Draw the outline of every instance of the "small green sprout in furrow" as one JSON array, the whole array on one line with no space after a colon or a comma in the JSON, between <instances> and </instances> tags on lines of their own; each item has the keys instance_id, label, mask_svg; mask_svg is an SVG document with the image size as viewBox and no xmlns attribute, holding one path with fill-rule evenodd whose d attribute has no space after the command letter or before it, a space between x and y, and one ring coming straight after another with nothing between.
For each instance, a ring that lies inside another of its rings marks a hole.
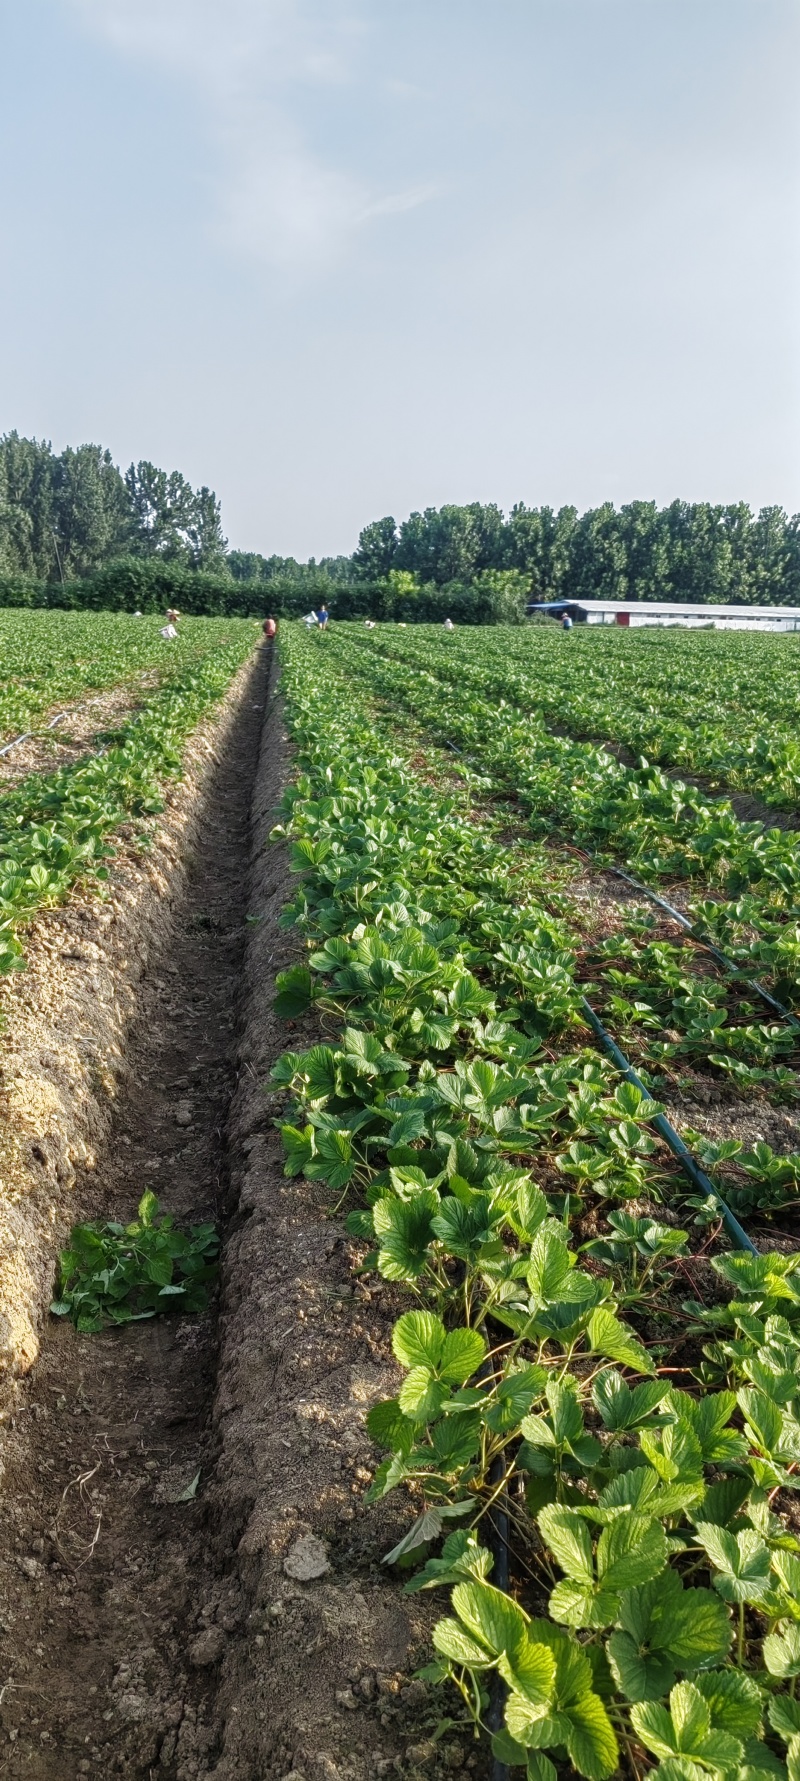
<instances>
[{"instance_id":1,"label":"small green sprout in furrow","mask_svg":"<svg viewBox=\"0 0 800 1781\"><path fill-rule=\"evenodd\" d=\"M126 1225L115 1222L77 1224L73 1229L68 1247L60 1254L58 1293L49 1310L58 1317L69 1317L80 1333L95 1333L106 1327L144 1320L169 1312L200 1312L207 1306L209 1285L218 1274L215 1259L220 1242L213 1224L195 1225L186 1233L179 1231L170 1215L158 1217L159 1203L155 1194L148 1189L139 1202L137 1219Z\"/></svg>"}]
</instances>

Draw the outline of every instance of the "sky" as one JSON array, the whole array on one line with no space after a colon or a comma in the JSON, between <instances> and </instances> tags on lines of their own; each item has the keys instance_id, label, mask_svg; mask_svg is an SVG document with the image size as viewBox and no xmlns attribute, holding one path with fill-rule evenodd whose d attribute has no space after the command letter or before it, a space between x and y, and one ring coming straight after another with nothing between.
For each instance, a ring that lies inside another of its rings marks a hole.
<instances>
[{"instance_id":1,"label":"sky","mask_svg":"<svg viewBox=\"0 0 800 1781\"><path fill-rule=\"evenodd\" d=\"M351 551L368 520L456 501L593 506L603 501L742 500L800 510L800 105L800 0L24 0L0 0L0 427L64 444L106 444L122 467L143 457L216 489L232 547L304 557Z\"/></svg>"}]
</instances>

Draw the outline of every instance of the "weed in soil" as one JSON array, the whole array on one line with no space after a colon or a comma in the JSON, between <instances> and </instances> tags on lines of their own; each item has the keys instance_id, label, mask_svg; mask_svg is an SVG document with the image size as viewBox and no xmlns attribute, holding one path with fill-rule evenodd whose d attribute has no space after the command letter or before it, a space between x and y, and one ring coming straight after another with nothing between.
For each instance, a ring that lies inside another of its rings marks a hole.
<instances>
[{"instance_id":1,"label":"weed in soil","mask_svg":"<svg viewBox=\"0 0 800 1781\"><path fill-rule=\"evenodd\" d=\"M208 1288L217 1271L214 1260L220 1242L214 1224L192 1226L187 1234L177 1229L171 1214L158 1218L159 1198L148 1188L139 1202L137 1219L125 1226L114 1221L77 1224L71 1234L69 1247L61 1252L58 1297L50 1303L51 1314L69 1318L80 1333L96 1333L108 1325L144 1320L168 1312L195 1313L207 1308Z\"/></svg>"}]
</instances>

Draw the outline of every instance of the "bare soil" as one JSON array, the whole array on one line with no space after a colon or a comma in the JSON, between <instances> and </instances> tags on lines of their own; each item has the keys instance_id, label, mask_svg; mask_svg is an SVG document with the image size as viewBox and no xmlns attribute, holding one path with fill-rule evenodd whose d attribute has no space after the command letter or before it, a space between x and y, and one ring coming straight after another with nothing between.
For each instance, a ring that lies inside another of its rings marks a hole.
<instances>
[{"instance_id":1,"label":"bare soil","mask_svg":"<svg viewBox=\"0 0 800 1781\"><path fill-rule=\"evenodd\" d=\"M169 1733L195 1743L213 1671L187 1663L185 1614L191 1598L202 1508L197 1498L177 1500L209 1461L208 1409L216 1356L214 1317L157 1320L96 1336L78 1336L70 1325L50 1321L43 1331L38 1365L17 1398L4 1441L6 1517L13 1534L2 1560L3 1774L40 1777L148 1775ZM249 804L265 700L264 667L246 670L215 730L225 749L202 783L202 842L190 856L185 832L183 869L175 871L175 901L164 900L144 971L135 986L135 1013L126 1033L126 1068L117 1075L108 1133L100 1133L94 1169L79 1171L72 1192L72 1216L130 1216L146 1185L182 1220L220 1217L225 1186L224 1124L235 1068L235 999L244 941ZM97 945L93 945L96 996L110 990ZM78 908L59 914L59 928L81 914ZM62 1208L51 1202L52 1222L61 1223Z\"/></svg>"},{"instance_id":2,"label":"bare soil","mask_svg":"<svg viewBox=\"0 0 800 1781\"><path fill-rule=\"evenodd\" d=\"M8 753L0 757L0 784L5 790L33 773L49 774L63 766L73 764L93 751L102 733L121 727L140 708L147 690L156 685L158 674L154 672L140 677L135 684L118 686L65 710L63 720L53 728L47 727L55 711L38 718L31 734Z\"/></svg>"},{"instance_id":3,"label":"bare soil","mask_svg":"<svg viewBox=\"0 0 800 1781\"><path fill-rule=\"evenodd\" d=\"M253 700L248 690L255 668L250 663L239 672L216 714L199 727L186 750L183 780L167 784L164 813L149 823L123 825L115 835L115 854L107 890L77 888L68 906L40 912L25 934L27 968L0 981L0 1404L13 1380L36 1360L41 1312L50 1295L54 1252L74 1217L94 1201L93 1173L120 1095L135 1066L127 1055L127 1038L137 1010L140 982L148 962L167 958L180 904L185 897L187 863L206 833L205 813L217 750L225 750L239 710Z\"/></svg>"},{"instance_id":4,"label":"bare soil","mask_svg":"<svg viewBox=\"0 0 800 1781\"><path fill-rule=\"evenodd\" d=\"M221 1328L222 1361L214 1409L218 1459L207 1495L211 1546L217 1565L237 1579L242 1621L225 1639L215 1717L218 1781L260 1781L289 1774L352 1781L422 1765L426 1774L476 1767L479 1759L457 1734L434 1747L427 1735L451 1705L408 1676L416 1658L424 1662L429 1629L440 1608L429 1596L405 1598L380 1561L408 1526L413 1513L402 1493L373 1508L362 1502L376 1459L362 1425L366 1408L398 1387L389 1339L392 1325L408 1299L391 1285L354 1285L351 1245L316 1184L284 1177L281 1142L273 1123L282 1098L268 1092L269 1067L287 1044L298 1050L321 1037L316 1021L277 1022L271 1007L275 973L298 957L297 940L275 923L291 888L283 849L263 847L273 807L289 768L278 711L266 740L254 814L254 852L248 944L238 1086L230 1122L232 1185L237 1210L226 1245ZM320 1542L330 1568L314 1582L299 1582L286 1573L298 1543L310 1535Z\"/></svg>"},{"instance_id":5,"label":"bare soil","mask_svg":"<svg viewBox=\"0 0 800 1781\"><path fill-rule=\"evenodd\" d=\"M39 1109L16 1158L29 1168L17 1200L36 1265L14 1278L31 1347L9 1362L9 1374L36 1361L27 1379L10 1382L1 1442L6 1538L0 1558L0 1775L42 1781L124 1776L130 1781L267 1781L292 1774L306 1781L359 1781L396 1772L468 1778L484 1761L458 1730L430 1739L448 1704L409 1677L439 1606L429 1596L405 1598L380 1561L414 1516L407 1499L366 1510L362 1496L376 1459L362 1426L366 1408L396 1385L388 1334L402 1301L353 1283L351 1244L314 1186L285 1179L267 1072L281 1049L319 1036L310 1022L287 1033L270 1012L273 973L298 954L295 940L274 925L287 890L285 854L264 844L288 764L279 715L272 706L256 773L266 696L264 657L240 681L207 743L209 769L181 791L183 824L167 820L158 862L123 855L115 869L109 908L91 900L49 918L24 991L30 1030L21 1032L18 1004L7 1044L18 1049L19 1079L47 1084L49 1120L37 1176L25 1147L43 1144ZM129 1216L147 1185L182 1222L217 1217L226 1233L220 1304L200 1318L159 1319L91 1337L35 1315L60 1232L75 1216ZM73 1103L69 1071L83 1069L81 1043L87 1032L90 1052L109 1043L104 1080L86 1086L69 1147L55 1143ZM57 1039L34 1075L34 1036L49 995L74 1021L64 1076ZM70 934L110 912L113 920L76 960ZM125 892L147 932L127 973L119 940L134 941ZM23 1088L11 1102L11 1126L25 1119ZM83 988L65 1003L70 972L78 968Z\"/></svg>"}]
</instances>

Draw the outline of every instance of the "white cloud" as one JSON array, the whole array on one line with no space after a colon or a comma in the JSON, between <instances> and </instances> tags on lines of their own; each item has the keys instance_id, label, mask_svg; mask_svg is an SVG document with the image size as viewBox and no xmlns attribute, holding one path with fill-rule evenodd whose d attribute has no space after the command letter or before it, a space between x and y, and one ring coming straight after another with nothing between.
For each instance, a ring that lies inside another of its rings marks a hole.
<instances>
[{"instance_id":1,"label":"white cloud","mask_svg":"<svg viewBox=\"0 0 800 1781\"><path fill-rule=\"evenodd\" d=\"M295 118L311 92L325 96L350 87L355 104L360 50L367 32L364 20L343 0L67 0L87 28L127 56L138 57L174 74L198 93L207 109L210 129L220 148L216 234L220 240L272 265L309 270L336 255L357 230L376 217L412 209L432 196L429 188L396 193L377 193L361 175L333 165L309 141Z\"/></svg>"}]
</instances>

